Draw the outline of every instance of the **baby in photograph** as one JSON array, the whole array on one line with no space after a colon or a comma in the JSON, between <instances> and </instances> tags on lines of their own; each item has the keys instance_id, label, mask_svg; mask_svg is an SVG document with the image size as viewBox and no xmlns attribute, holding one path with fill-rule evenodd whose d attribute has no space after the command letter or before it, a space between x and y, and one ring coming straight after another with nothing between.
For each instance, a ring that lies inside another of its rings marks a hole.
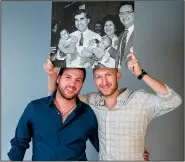
<instances>
[{"instance_id":1,"label":"baby in photograph","mask_svg":"<svg viewBox=\"0 0 185 162\"><path fill-rule=\"evenodd\" d=\"M70 35L68 31L66 29L62 29L64 30L61 30L60 34L60 38L58 46L59 48L57 58L59 60L63 58L67 59L66 60L66 66L70 64L72 60L76 59L76 58L78 54L77 50L76 45L78 41L78 38L76 36ZM61 57L60 50L63 53Z\"/></svg>"},{"instance_id":2,"label":"baby in photograph","mask_svg":"<svg viewBox=\"0 0 185 162\"><path fill-rule=\"evenodd\" d=\"M94 39L89 42L89 46L83 50L82 51L81 56L82 56L81 60L81 64L86 68L89 67L93 67L99 65L97 64L101 64L102 67L106 67L110 65L106 64L108 63L110 59L110 55L108 51L106 50L110 47L111 47L112 42L111 38L107 37L103 37L101 41L99 41L96 39Z\"/></svg>"}]
</instances>

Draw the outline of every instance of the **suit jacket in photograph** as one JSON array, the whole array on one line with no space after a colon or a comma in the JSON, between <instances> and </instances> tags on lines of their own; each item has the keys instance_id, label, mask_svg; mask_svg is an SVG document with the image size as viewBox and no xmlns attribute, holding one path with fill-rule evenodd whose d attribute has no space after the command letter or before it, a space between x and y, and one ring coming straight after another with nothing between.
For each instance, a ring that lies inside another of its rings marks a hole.
<instances>
[{"instance_id":1,"label":"suit jacket in photograph","mask_svg":"<svg viewBox=\"0 0 185 162\"><path fill-rule=\"evenodd\" d=\"M119 55L116 61L118 65L119 61L120 61L121 68L127 67L127 55L132 52L129 50L133 47L134 43L134 30L132 33L130 36L130 37L125 47L124 51L121 51L121 42L124 32L124 30L120 35L118 41L118 51ZM121 59L121 55L123 55L122 58L122 60L119 59Z\"/></svg>"}]
</instances>

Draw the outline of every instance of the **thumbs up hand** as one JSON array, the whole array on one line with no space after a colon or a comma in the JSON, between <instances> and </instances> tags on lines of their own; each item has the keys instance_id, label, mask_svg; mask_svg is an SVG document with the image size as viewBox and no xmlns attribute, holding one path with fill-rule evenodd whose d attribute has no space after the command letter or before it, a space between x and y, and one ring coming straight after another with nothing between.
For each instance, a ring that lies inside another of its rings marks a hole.
<instances>
[{"instance_id":1,"label":"thumbs up hand","mask_svg":"<svg viewBox=\"0 0 185 162\"><path fill-rule=\"evenodd\" d=\"M138 60L135 55L134 53L131 53L127 55L128 60L130 57L130 61L127 62L128 69L136 76L139 76L141 74L142 70Z\"/></svg>"}]
</instances>

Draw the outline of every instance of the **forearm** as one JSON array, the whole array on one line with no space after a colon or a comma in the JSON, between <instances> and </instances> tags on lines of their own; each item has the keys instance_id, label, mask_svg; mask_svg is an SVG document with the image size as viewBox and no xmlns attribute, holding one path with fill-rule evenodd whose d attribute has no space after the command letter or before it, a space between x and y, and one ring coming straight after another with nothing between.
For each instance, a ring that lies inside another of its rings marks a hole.
<instances>
[{"instance_id":1,"label":"forearm","mask_svg":"<svg viewBox=\"0 0 185 162\"><path fill-rule=\"evenodd\" d=\"M51 74L53 75L49 75L48 78L48 93L51 94L56 90L57 84L56 82L57 78L57 74Z\"/></svg>"},{"instance_id":2,"label":"forearm","mask_svg":"<svg viewBox=\"0 0 185 162\"><path fill-rule=\"evenodd\" d=\"M21 147L18 145L12 145L12 147L9 153L8 154L9 159L12 161L23 161L26 150L26 148L22 147Z\"/></svg>"},{"instance_id":3,"label":"forearm","mask_svg":"<svg viewBox=\"0 0 185 162\"><path fill-rule=\"evenodd\" d=\"M105 54L104 50L103 50L96 48L92 50L94 51L93 52L95 56L99 59L103 57Z\"/></svg>"},{"instance_id":4,"label":"forearm","mask_svg":"<svg viewBox=\"0 0 185 162\"><path fill-rule=\"evenodd\" d=\"M15 137L10 141L11 145L11 148L8 154L10 160L15 161L22 161L24 157L26 151L29 147L30 146L29 144L31 140L32 134L32 128L31 124L28 119L28 112L30 116L31 112L28 110L25 110L24 113L20 119L17 127L15 133Z\"/></svg>"},{"instance_id":5,"label":"forearm","mask_svg":"<svg viewBox=\"0 0 185 162\"><path fill-rule=\"evenodd\" d=\"M163 95L167 95L168 94L168 90L166 86L161 82L155 79L148 75L144 75L143 80L146 84L150 87L157 93Z\"/></svg>"}]
</instances>

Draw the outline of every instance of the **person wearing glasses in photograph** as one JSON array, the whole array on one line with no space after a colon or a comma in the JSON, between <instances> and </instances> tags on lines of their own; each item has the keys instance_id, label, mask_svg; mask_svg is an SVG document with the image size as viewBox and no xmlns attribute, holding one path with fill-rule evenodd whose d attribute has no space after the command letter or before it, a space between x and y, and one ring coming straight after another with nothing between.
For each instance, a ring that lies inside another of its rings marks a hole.
<instances>
[{"instance_id":1,"label":"person wearing glasses in photograph","mask_svg":"<svg viewBox=\"0 0 185 162\"><path fill-rule=\"evenodd\" d=\"M125 30L120 34L118 42L118 46L117 48L119 53L117 63L119 68L126 67L127 57L128 54L132 52L133 52L133 48L134 34L134 1L125 1L120 5L119 10L119 14L120 22L122 23L125 28Z\"/></svg>"}]
</instances>

